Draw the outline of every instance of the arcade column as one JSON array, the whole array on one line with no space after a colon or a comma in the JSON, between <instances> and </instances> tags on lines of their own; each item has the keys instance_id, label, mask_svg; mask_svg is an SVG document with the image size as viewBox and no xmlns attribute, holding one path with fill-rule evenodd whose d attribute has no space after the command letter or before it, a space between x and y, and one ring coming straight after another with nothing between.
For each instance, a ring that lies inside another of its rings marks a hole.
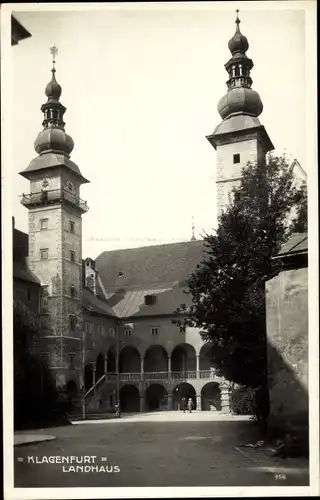
<instances>
[{"instance_id":1,"label":"arcade column","mask_svg":"<svg viewBox=\"0 0 320 500\"><path fill-rule=\"evenodd\" d=\"M201 411L201 395L196 395L196 411Z\"/></svg>"},{"instance_id":2,"label":"arcade column","mask_svg":"<svg viewBox=\"0 0 320 500\"><path fill-rule=\"evenodd\" d=\"M220 387L221 393L221 409L222 413L230 413L230 391L228 386L221 385L223 386Z\"/></svg>"},{"instance_id":3,"label":"arcade column","mask_svg":"<svg viewBox=\"0 0 320 500\"><path fill-rule=\"evenodd\" d=\"M168 411L172 410L172 394L168 394Z\"/></svg>"},{"instance_id":4,"label":"arcade column","mask_svg":"<svg viewBox=\"0 0 320 500\"><path fill-rule=\"evenodd\" d=\"M144 412L145 410L145 400L144 396L140 396L140 412Z\"/></svg>"}]
</instances>

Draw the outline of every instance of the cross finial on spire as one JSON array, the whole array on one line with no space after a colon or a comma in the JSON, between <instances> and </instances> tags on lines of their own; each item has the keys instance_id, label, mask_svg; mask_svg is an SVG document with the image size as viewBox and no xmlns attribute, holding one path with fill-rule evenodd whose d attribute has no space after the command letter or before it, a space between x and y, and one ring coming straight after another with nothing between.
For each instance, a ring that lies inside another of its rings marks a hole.
<instances>
[{"instance_id":1,"label":"cross finial on spire","mask_svg":"<svg viewBox=\"0 0 320 500\"><path fill-rule=\"evenodd\" d=\"M50 51L53 57L52 64L53 62L53 71L55 71L55 57L58 53L58 48L54 45L53 44L50 48Z\"/></svg>"}]
</instances>

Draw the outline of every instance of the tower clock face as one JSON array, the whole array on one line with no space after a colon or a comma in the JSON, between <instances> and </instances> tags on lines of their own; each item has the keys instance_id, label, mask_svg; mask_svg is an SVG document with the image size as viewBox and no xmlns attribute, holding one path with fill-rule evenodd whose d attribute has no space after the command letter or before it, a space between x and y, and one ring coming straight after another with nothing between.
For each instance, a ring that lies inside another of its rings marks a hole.
<instances>
[{"instance_id":1,"label":"tower clock face","mask_svg":"<svg viewBox=\"0 0 320 500\"><path fill-rule=\"evenodd\" d=\"M66 189L71 192L75 191L74 190L74 187L71 181L69 179L66 183Z\"/></svg>"}]
</instances>

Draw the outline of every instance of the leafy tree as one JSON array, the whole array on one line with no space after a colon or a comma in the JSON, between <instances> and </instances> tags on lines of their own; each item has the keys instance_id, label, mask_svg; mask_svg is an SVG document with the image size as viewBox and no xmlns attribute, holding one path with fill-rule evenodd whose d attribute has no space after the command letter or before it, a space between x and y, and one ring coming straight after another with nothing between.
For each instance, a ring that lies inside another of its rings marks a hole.
<instances>
[{"instance_id":1,"label":"leafy tree","mask_svg":"<svg viewBox=\"0 0 320 500\"><path fill-rule=\"evenodd\" d=\"M186 324L200 328L201 337L212 342L214 360L220 375L233 382L254 388L261 388L261 395L257 390L257 400L265 400L263 389L266 385L265 278L273 272L271 257L277 253L292 231L298 228L305 230L306 189L297 188L286 157L269 156L267 163L250 163L243 169L241 181L231 194L229 206L219 219L219 225L215 235L206 235L204 241L206 256L189 279L189 289L190 305L183 304L176 312L184 314ZM294 206L298 208L296 218L291 224L289 220Z\"/></svg>"}]
</instances>

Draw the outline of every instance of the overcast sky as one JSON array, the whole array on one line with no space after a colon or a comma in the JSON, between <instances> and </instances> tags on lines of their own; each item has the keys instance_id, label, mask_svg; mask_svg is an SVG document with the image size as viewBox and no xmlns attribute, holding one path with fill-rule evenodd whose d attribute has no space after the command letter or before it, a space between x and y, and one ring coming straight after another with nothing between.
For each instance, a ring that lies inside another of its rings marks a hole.
<instances>
[{"instance_id":1,"label":"overcast sky","mask_svg":"<svg viewBox=\"0 0 320 500\"><path fill-rule=\"evenodd\" d=\"M255 63L252 71L253 89L259 92L264 106L260 121L265 127L279 155L286 151L292 158L297 158L308 173L305 161L305 106L306 92L305 69L305 17L303 9L270 9L266 1L257 9L257 3L225 2L221 8L218 4L194 4L191 8L183 3L164 8L154 5L143 7L114 5L105 10L88 12L17 12L16 17L33 35L12 48L12 169L13 209L17 228L28 231L27 210L21 205L18 195L29 190L29 182L18 175L36 155L33 146L43 118L40 107L46 100L44 90L51 77L50 45L55 44L59 50L56 65L56 77L62 88L61 102L68 108L65 114L66 130L74 139L75 147L71 157L91 183L82 187L80 196L87 201L91 210L83 217L83 256L95 257L104 250L187 240L191 238L191 222L194 215L197 238L203 230L210 232L216 225L215 151L206 138L221 121L217 111L217 102L226 91L227 74L224 65L230 57L228 42L235 32L235 9L240 8L241 30L248 39L250 47L247 54Z\"/></svg>"}]
</instances>

